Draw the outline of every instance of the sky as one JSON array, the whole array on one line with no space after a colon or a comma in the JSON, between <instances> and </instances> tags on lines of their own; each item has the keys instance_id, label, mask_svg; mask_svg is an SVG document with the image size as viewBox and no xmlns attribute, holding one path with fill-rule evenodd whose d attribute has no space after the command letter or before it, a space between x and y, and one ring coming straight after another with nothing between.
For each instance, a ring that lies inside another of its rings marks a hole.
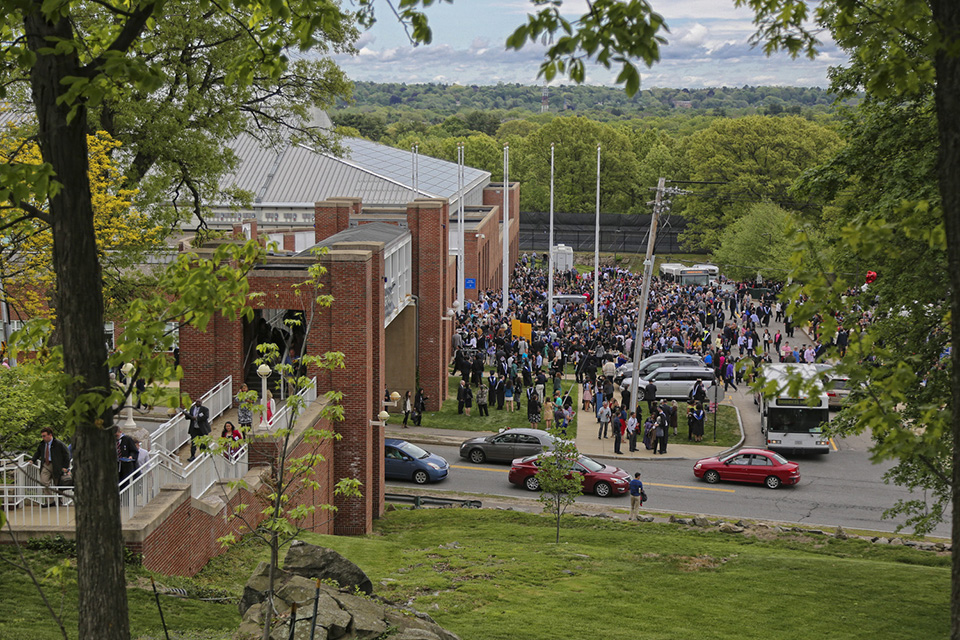
<instances>
[{"instance_id":1,"label":"sky","mask_svg":"<svg viewBox=\"0 0 960 640\"><path fill-rule=\"evenodd\" d=\"M529 44L520 51L507 51L503 43L534 7L528 0L454 0L452 4L437 3L426 10L434 35L432 44L411 47L404 31L385 3L377 3L378 22L358 39L356 56L334 56L337 62L354 81L463 84L519 83L529 85L542 84L537 75L545 47ZM750 9L735 8L732 0L650 0L655 10L663 16L671 32L664 34L669 43L661 48L661 61L648 69L639 62L642 76L641 88L692 88L753 85L828 87L827 68L845 63L846 57L827 36L818 58L812 61L780 54L769 57L748 42L755 30ZM587 84L615 85L616 72L594 65L588 69ZM582 0L564 2L564 15L569 18L582 14L587 4ZM570 80L556 79L552 84L571 84Z\"/></svg>"}]
</instances>

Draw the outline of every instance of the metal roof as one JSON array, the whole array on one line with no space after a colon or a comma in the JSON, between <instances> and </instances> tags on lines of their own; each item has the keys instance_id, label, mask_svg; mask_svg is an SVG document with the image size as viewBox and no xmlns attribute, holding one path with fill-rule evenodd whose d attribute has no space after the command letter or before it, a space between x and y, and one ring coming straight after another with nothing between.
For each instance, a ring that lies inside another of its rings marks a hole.
<instances>
[{"instance_id":1,"label":"metal roof","mask_svg":"<svg viewBox=\"0 0 960 640\"><path fill-rule=\"evenodd\" d=\"M304 145L288 144L272 148L248 134L242 134L229 145L240 161L237 171L224 177L220 185L222 189L239 188L253 193L256 206L311 206L316 202L335 197L360 197L364 203L379 204L407 203L414 197L411 184L412 162L411 152L356 138L343 140L344 157L340 158L324 152L318 152ZM456 163L421 155L419 159L419 197L440 197L456 202L458 196ZM489 172L465 166L465 193L488 184L490 177Z\"/></svg>"},{"instance_id":2,"label":"metal roof","mask_svg":"<svg viewBox=\"0 0 960 640\"><path fill-rule=\"evenodd\" d=\"M313 247L328 247L341 242L381 242L388 248L393 242L410 236L409 231L394 224L374 222L351 227L335 234L318 243ZM297 255L311 255L312 250L308 249Z\"/></svg>"}]
</instances>

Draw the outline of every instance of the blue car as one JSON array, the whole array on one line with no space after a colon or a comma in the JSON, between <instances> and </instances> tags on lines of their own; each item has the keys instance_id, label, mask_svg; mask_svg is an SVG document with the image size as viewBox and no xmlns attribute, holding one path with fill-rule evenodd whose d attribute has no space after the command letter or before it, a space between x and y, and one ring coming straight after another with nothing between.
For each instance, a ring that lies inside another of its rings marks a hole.
<instances>
[{"instance_id":1,"label":"blue car","mask_svg":"<svg viewBox=\"0 0 960 640\"><path fill-rule=\"evenodd\" d=\"M449 465L445 459L404 440L396 439L385 439L385 478L390 479L411 480L418 484L422 484L439 481L447 477Z\"/></svg>"}]
</instances>

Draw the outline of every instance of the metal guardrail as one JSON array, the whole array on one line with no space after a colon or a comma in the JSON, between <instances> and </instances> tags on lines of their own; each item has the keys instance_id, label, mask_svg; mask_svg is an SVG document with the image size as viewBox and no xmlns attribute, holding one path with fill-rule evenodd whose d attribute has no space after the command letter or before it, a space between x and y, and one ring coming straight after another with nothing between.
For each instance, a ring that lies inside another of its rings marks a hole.
<instances>
[{"instance_id":1,"label":"metal guardrail","mask_svg":"<svg viewBox=\"0 0 960 640\"><path fill-rule=\"evenodd\" d=\"M385 501L390 502L396 502L413 504L415 508L420 508L424 506L458 506L462 508L482 508L482 504L480 500L462 499L456 499L427 496L385 493Z\"/></svg>"},{"instance_id":2,"label":"metal guardrail","mask_svg":"<svg viewBox=\"0 0 960 640\"><path fill-rule=\"evenodd\" d=\"M281 409L273 415L270 421L266 425L266 429L271 430L280 427L285 427L291 408L291 406L288 400ZM302 409L304 410L312 404L317 399L316 382L315 376L308 385L296 394L302 398L303 402Z\"/></svg>"},{"instance_id":3,"label":"metal guardrail","mask_svg":"<svg viewBox=\"0 0 960 640\"><path fill-rule=\"evenodd\" d=\"M151 450L160 449L168 453L174 453L190 441L187 432L188 421L182 414L178 413L151 434ZM209 421L211 425L215 419L224 413L231 407L233 402L232 385L232 376L228 376L202 396L200 400L203 405L207 407L210 413Z\"/></svg>"}]
</instances>

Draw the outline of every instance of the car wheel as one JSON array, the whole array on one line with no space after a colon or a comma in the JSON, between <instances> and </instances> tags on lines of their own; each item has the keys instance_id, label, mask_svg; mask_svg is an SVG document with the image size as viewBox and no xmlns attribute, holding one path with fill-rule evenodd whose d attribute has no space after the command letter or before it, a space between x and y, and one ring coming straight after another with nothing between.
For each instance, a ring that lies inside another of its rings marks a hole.
<instances>
[{"instance_id":1,"label":"car wheel","mask_svg":"<svg viewBox=\"0 0 960 640\"><path fill-rule=\"evenodd\" d=\"M594 486L594 491L595 495L602 498L607 497L611 494L611 489L610 485L605 482L599 482Z\"/></svg>"},{"instance_id":2,"label":"car wheel","mask_svg":"<svg viewBox=\"0 0 960 640\"><path fill-rule=\"evenodd\" d=\"M530 491L539 491L540 487L539 481L535 475L531 475L526 478L524 482L524 486Z\"/></svg>"},{"instance_id":3,"label":"car wheel","mask_svg":"<svg viewBox=\"0 0 960 640\"><path fill-rule=\"evenodd\" d=\"M703 479L708 483L714 484L720 481L720 474L715 470L709 470L704 473Z\"/></svg>"},{"instance_id":4,"label":"car wheel","mask_svg":"<svg viewBox=\"0 0 960 640\"><path fill-rule=\"evenodd\" d=\"M776 489L780 487L782 481L778 477L774 476L768 476L765 480L765 484L768 488L772 489Z\"/></svg>"},{"instance_id":5,"label":"car wheel","mask_svg":"<svg viewBox=\"0 0 960 640\"><path fill-rule=\"evenodd\" d=\"M643 401L645 397L644 389L638 388L637 395L637 401Z\"/></svg>"},{"instance_id":6,"label":"car wheel","mask_svg":"<svg viewBox=\"0 0 960 640\"><path fill-rule=\"evenodd\" d=\"M470 461L476 464L480 464L486 461L486 456L484 452L480 449L474 449L470 452L469 457Z\"/></svg>"},{"instance_id":7,"label":"car wheel","mask_svg":"<svg viewBox=\"0 0 960 640\"><path fill-rule=\"evenodd\" d=\"M417 470L413 475L413 481L417 484L426 484L429 480L429 476L426 471L422 470Z\"/></svg>"}]
</instances>

